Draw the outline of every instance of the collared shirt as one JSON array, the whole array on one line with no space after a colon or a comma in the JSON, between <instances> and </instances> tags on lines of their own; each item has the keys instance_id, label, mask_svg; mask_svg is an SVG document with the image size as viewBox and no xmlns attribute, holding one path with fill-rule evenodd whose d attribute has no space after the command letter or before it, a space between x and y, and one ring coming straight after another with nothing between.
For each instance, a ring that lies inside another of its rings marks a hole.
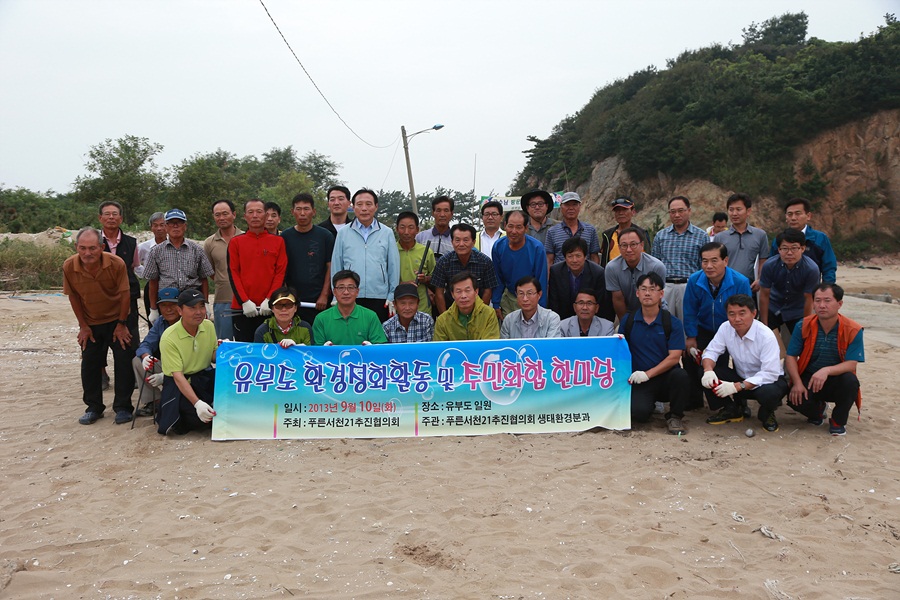
<instances>
[{"instance_id":1,"label":"collared shirt","mask_svg":"<svg viewBox=\"0 0 900 600\"><path fill-rule=\"evenodd\" d=\"M577 235L586 241L588 245L588 258L593 254L599 254L600 250L599 238L596 229L592 225L583 222L579 220L576 234L574 235L565 222L561 222L553 226L548 229L544 243L546 254L554 254L554 264L564 260L564 256L562 252L562 246L565 241Z\"/></svg>"},{"instance_id":2,"label":"collared shirt","mask_svg":"<svg viewBox=\"0 0 900 600\"><path fill-rule=\"evenodd\" d=\"M180 372L187 376L204 370L211 366L213 352L217 346L217 341L213 323L208 320L201 321L195 336L187 332L180 320L163 332L160 342L161 360L161 365L164 375L171 376L173 372Z\"/></svg>"},{"instance_id":3,"label":"collared shirt","mask_svg":"<svg viewBox=\"0 0 900 600\"><path fill-rule=\"evenodd\" d=\"M203 280L214 274L214 270L206 254L198 244L190 240L184 239L180 247L176 247L169 239L153 248L144 267L144 275L147 280L159 279L159 289L173 287L182 290L190 288L199 288Z\"/></svg>"},{"instance_id":4,"label":"collared shirt","mask_svg":"<svg viewBox=\"0 0 900 600\"><path fill-rule=\"evenodd\" d=\"M119 228L116 237L114 240L107 237L101 228L102 240L109 249L110 254L117 255L116 249L121 242L123 237L123 232ZM131 268L132 271L141 265L141 261L138 253L136 250L132 257L132 264L128 265L126 262L126 266Z\"/></svg>"},{"instance_id":5,"label":"collared shirt","mask_svg":"<svg viewBox=\"0 0 900 600\"><path fill-rule=\"evenodd\" d=\"M164 332L170 325L165 318L159 317L151 327L143 340L142 340L135 353L136 357L140 358L145 354L149 354L158 357L160 356L160 343L161 337Z\"/></svg>"},{"instance_id":6,"label":"collared shirt","mask_svg":"<svg viewBox=\"0 0 900 600\"><path fill-rule=\"evenodd\" d=\"M475 243L475 248L483 253L488 257L492 257L492 248L497 241L507 234L502 229L498 229L493 237L488 235L485 230L478 232Z\"/></svg>"},{"instance_id":7,"label":"collared shirt","mask_svg":"<svg viewBox=\"0 0 900 600\"><path fill-rule=\"evenodd\" d=\"M436 262L434 255L431 250L416 242L410 250L403 249L398 241L400 282L416 282L419 299L418 311L428 311L430 307L426 285L417 282L418 271L421 265L423 274L430 276L434 273Z\"/></svg>"},{"instance_id":8,"label":"collared shirt","mask_svg":"<svg viewBox=\"0 0 900 600\"><path fill-rule=\"evenodd\" d=\"M417 311L410 323L408 328L404 328L399 319L399 315L395 315L386 321L383 325L383 329L389 343L403 343L426 342L432 341L434 334L434 322L431 316L421 311Z\"/></svg>"},{"instance_id":9,"label":"collared shirt","mask_svg":"<svg viewBox=\"0 0 900 600\"><path fill-rule=\"evenodd\" d=\"M444 233L439 233L435 227L421 232L416 235L416 242L426 245L429 241L431 242L430 249L438 258L452 250L452 246L449 227Z\"/></svg>"},{"instance_id":10,"label":"collared shirt","mask_svg":"<svg viewBox=\"0 0 900 600\"><path fill-rule=\"evenodd\" d=\"M789 321L803 317L806 298L806 294L812 294L819 283L820 277L820 272L813 260L804 255L798 263L790 269L783 263L780 254L769 258L763 266L760 278L760 288L770 289L770 298L769 309L773 314L780 315L783 321Z\"/></svg>"},{"instance_id":11,"label":"collared shirt","mask_svg":"<svg viewBox=\"0 0 900 600\"><path fill-rule=\"evenodd\" d=\"M469 257L467 264L463 265L455 251L447 252L437 261L431 283L436 288L447 288L451 279L457 274L463 271L469 271L476 279L479 295L486 289L495 289L499 284L493 263L490 258L473 248Z\"/></svg>"},{"instance_id":12,"label":"collared shirt","mask_svg":"<svg viewBox=\"0 0 900 600\"><path fill-rule=\"evenodd\" d=\"M629 268L623 257L619 256L608 263L604 273L607 291L612 292L618 291L622 292L626 305L626 312L633 312L640 309L640 302L636 295L637 281L642 275L652 272L657 273L664 281L667 276L666 267L662 262L643 252L640 260L634 269Z\"/></svg>"},{"instance_id":13,"label":"collared shirt","mask_svg":"<svg viewBox=\"0 0 900 600\"><path fill-rule=\"evenodd\" d=\"M214 269L215 294L214 299L214 303L218 304L225 303L231 303L233 295L228 270L228 260L227 255L229 242L222 237L221 233L217 230L214 234L205 239L203 246L205 252ZM236 227L234 235L235 236L245 233Z\"/></svg>"},{"instance_id":14,"label":"collared shirt","mask_svg":"<svg viewBox=\"0 0 900 600\"><path fill-rule=\"evenodd\" d=\"M757 281L757 260L766 260L769 256L768 236L764 230L748 225L744 233L739 233L732 224L728 230L718 233L715 237L715 241L721 243L726 246L729 260L728 266L747 277L752 282Z\"/></svg>"},{"instance_id":15,"label":"collared shirt","mask_svg":"<svg viewBox=\"0 0 900 600\"><path fill-rule=\"evenodd\" d=\"M313 338L316 345L322 345L330 340L334 345L361 345L364 340L373 343L386 343L387 339L376 312L355 304L350 316L344 317L341 313L338 306L333 306L320 313L316 318L313 324Z\"/></svg>"},{"instance_id":16,"label":"collared shirt","mask_svg":"<svg viewBox=\"0 0 900 600\"><path fill-rule=\"evenodd\" d=\"M652 243L652 255L664 263L668 278L688 278L692 274L701 269L699 249L708 242L708 235L701 229L689 223L685 231L680 233L675 230L674 225L664 228L657 233Z\"/></svg>"},{"instance_id":17,"label":"collared shirt","mask_svg":"<svg viewBox=\"0 0 900 600\"><path fill-rule=\"evenodd\" d=\"M369 235L375 230L375 223L374 219L368 226L363 225L357 218L349 225L359 231L363 238L367 243Z\"/></svg>"},{"instance_id":18,"label":"collared shirt","mask_svg":"<svg viewBox=\"0 0 900 600\"><path fill-rule=\"evenodd\" d=\"M112 254L104 252L101 255L101 268L95 276L85 271L78 255L70 256L63 264L63 293L69 296L76 296L80 299L87 325L100 325L118 320L121 316L121 293L130 296L130 289L126 265L122 259Z\"/></svg>"},{"instance_id":19,"label":"collared shirt","mask_svg":"<svg viewBox=\"0 0 900 600\"><path fill-rule=\"evenodd\" d=\"M560 338L560 319L558 314L539 305L531 319L525 319L521 309L510 312L504 319L500 328L500 339L548 338Z\"/></svg>"},{"instance_id":20,"label":"collared shirt","mask_svg":"<svg viewBox=\"0 0 900 600\"><path fill-rule=\"evenodd\" d=\"M615 335L615 328L613 323L594 315L586 335L587 337L610 336ZM560 333L561 337L586 337L583 333L577 316L572 316L561 321L560 326Z\"/></svg>"},{"instance_id":21,"label":"collared shirt","mask_svg":"<svg viewBox=\"0 0 900 600\"><path fill-rule=\"evenodd\" d=\"M837 342L838 342L839 323L835 323L831 330L826 334L819 320L818 325L818 331L811 359L804 373L812 374L822 368L836 365L841 363ZM863 336L864 330L860 329L856 336L849 344L844 357L844 361L865 362ZM798 357L802 354L805 344L802 333L803 321L801 320L794 328L791 339L786 352L787 356Z\"/></svg>"},{"instance_id":22,"label":"collared shirt","mask_svg":"<svg viewBox=\"0 0 900 600\"><path fill-rule=\"evenodd\" d=\"M528 219L526 234L538 240L543 244L546 244L547 231L554 225L560 222L547 216L539 228L535 228L530 217Z\"/></svg>"},{"instance_id":23,"label":"collared shirt","mask_svg":"<svg viewBox=\"0 0 900 600\"><path fill-rule=\"evenodd\" d=\"M780 349L775 334L758 320L753 320L747 333L741 338L728 321L722 324L702 355L703 359L710 359L715 362L726 351L731 355L735 370L741 378L749 383L759 386L775 382L783 373L780 356Z\"/></svg>"},{"instance_id":24,"label":"collared shirt","mask_svg":"<svg viewBox=\"0 0 900 600\"><path fill-rule=\"evenodd\" d=\"M154 238L149 239L137 245L137 249L138 259L141 264L134 268L134 271L137 276L141 278L146 279L143 275L144 265L146 264L150 251L158 244Z\"/></svg>"},{"instance_id":25,"label":"collared shirt","mask_svg":"<svg viewBox=\"0 0 900 600\"><path fill-rule=\"evenodd\" d=\"M639 307L635 312L633 325L628 343L632 356L632 369L636 371L646 371L655 367L665 360L671 350L684 350L686 346L682 322L675 316L671 315L671 331L667 340L662 322L662 310L660 310L652 322L648 323L644 320L642 309ZM624 335L627 317L621 320L618 332Z\"/></svg>"}]
</instances>

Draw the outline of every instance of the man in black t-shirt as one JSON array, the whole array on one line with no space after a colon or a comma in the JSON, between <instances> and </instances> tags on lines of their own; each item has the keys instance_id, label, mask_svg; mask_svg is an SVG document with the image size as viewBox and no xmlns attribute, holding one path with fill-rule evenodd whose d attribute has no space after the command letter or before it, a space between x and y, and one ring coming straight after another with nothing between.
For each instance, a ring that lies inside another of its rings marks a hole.
<instances>
[{"instance_id":1,"label":"man in black t-shirt","mask_svg":"<svg viewBox=\"0 0 900 600\"><path fill-rule=\"evenodd\" d=\"M298 307L297 313L303 320L312 323L317 315L328 307L330 291L330 271L334 240L330 232L323 228L312 224L312 220L315 215L314 199L310 194L300 193L292 199L292 213L296 222L296 226L286 229L281 235L285 244L288 263L284 284L297 290L299 297L298 302L315 303L315 308L306 308Z\"/></svg>"}]
</instances>

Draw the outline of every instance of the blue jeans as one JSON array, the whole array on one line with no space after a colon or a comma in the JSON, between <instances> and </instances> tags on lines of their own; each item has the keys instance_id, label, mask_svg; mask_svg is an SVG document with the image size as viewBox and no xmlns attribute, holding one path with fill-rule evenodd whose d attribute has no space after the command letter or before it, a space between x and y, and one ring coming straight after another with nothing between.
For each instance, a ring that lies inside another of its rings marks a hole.
<instances>
[{"instance_id":1,"label":"blue jeans","mask_svg":"<svg viewBox=\"0 0 900 600\"><path fill-rule=\"evenodd\" d=\"M233 339L233 334L232 319L231 312L232 314L231 302L227 303L214 303L214 323L218 339Z\"/></svg>"}]
</instances>

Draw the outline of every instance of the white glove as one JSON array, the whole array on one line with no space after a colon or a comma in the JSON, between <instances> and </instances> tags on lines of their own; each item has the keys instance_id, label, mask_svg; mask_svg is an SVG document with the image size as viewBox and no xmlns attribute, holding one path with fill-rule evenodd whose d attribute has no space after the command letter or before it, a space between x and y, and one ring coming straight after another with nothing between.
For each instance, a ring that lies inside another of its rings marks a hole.
<instances>
[{"instance_id":1,"label":"white glove","mask_svg":"<svg viewBox=\"0 0 900 600\"><path fill-rule=\"evenodd\" d=\"M155 363L159 360L154 356L148 353L142 360L141 364L144 371L150 371Z\"/></svg>"},{"instance_id":2,"label":"white glove","mask_svg":"<svg viewBox=\"0 0 900 600\"><path fill-rule=\"evenodd\" d=\"M146 382L153 387L161 388L163 384L164 377L163 373L154 373L145 378Z\"/></svg>"},{"instance_id":3,"label":"white glove","mask_svg":"<svg viewBox=\"0 0 900 600\"><path fill-rule=\"evenodd\" d=\"M373 344L370 341L366 340L362 342L363 347L364 346L369 346Z\"/></svg>"},{"instance_id":4,"label":"white glove","mask_svg":"<svg viewBox=\"0 0 900 600\"><path fill-rule=\"evenodd\" d=\"M395 306L393 301L388 300L385 304L385 306L388 310L389 315L390 317L395 316L396 312Z\"/></svg>"},{"instance_id":5,"label":"white glove","mask_svg":"<svg viewBox=\"0 0 900 600\"><path fill-rule=\"evenodd\" d=\"M151 325L153 324L159 319L160 315L158 309L150 309L150 311L148 317L149 322L150 321Z\"/></svg>"},{"instance_id":6,"label":"white glove","mask_svg":"<svg viewBox=\"0 0 900 600\"><path fill-rule=\"evenodd\" d=\"M272 315L273 313L269 306L269 302L268 299L264 299L262 303L260 304L259 308L259 312L261 316L265 316L267 317Z\"/></svg>"},{"instance_id":7,"label":"white glove","mask_svg":"<svg viewBox=\"0 0 900 600\"><path fill-rule=\"evenodd\" d=\"M714 371L710 370L705 372L702 377L701 382L702 386L708 389L712 389L717 381L718 383L718 377Z\"/></svg>"},{"instance_id":8,"label":"white glove","mask_svg":"<svg viewBox=\"0 0 900 600\"><path fill-rule=\"evenodd\" d=\"M209 423L216 414L215 410L208 404L202 400L198 400L194 405L197 416L202 422Z\"/></svg>"},{"instance_id":9,"label":"white glove","mask_svg":"<svg viewBox=\"0 0 900 600\"><path fill-rule=\"evenodd\" d=\"M242 304L243 313L245 317L251 318L259 316L259 310L256 304L252 300L247 300Z\"/></svg>"},{"instance_id":10,"label":"white glove","mask_svg":"<svg viewBox=\"0 0 900 600\"><path fill-rule=\"evenodd\" d=\"M628 382L632 384L640 384L648 381L649 377L647 376L646 372L642 371L634 371L630 377L629 376Z\"/></svg>"},{"instance_id":11,"label":"white glove","mask_svg":"<svg viewBox=\"0 0 900 600\"><path fill-rule=\"evenodd\" d=\"M692 347L689 352L690 356L692 357L694 361L700 364L702 355L701 351L697 348L696 347Z\"/></svg>"},{"instance_id":12,"label":"white glove","mask_svg":"<svg viewBox=\"0 0 900 600\"><path fill-rule=\"evenodd\" d=\"M289 338L286 338L277 343L283 348L288 348L297 344L296 343L295 341Z\"/></svg>"},{"instance_id":13,"label":"white glove","mask_svg":"<svg viewBox=\"0 0 900 600\"><path fill-rule=\"evenodd\" d=\"M337 298L335 297L333 297L332 302L331 300L330 306L333 306L332 307L337 305Z\"/></svg>"},{"instance_id":14,"label":"white glove","mask_svg":"<svg viewBox=\"0 0 900 600\"><path fill-rule=\"evenodd\" d=\"M327 341L322 345L325 346L333 346L333 342L331 341Z\"/></svg>"},{"instance_id":15,"label":"white glove","mask_svg":"<svg viewBox=\"0 0 900 600\"><path fill-rule=\"evenodd\" d=\"M208 304L207 303L206 317L207 319L212 321L214 317L214 313L213 306Z\"/></svg>"},{"instance_id":16,"label":"white glove","mask_svg":"<svg viewBox=\"0 0 900 600\"><path fill-rule=\"evenodd\" d=\"M734 395L738 391L734 383L725 381L719 383L713 390L716 395L721 398Z\"/></svg>"}]
</instances>

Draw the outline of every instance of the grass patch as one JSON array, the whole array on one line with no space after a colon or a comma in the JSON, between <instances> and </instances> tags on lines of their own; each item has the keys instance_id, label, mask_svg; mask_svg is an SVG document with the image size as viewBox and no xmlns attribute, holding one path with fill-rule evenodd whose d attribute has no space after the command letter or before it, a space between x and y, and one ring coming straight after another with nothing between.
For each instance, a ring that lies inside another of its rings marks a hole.
<instances>
[{"instance_id":1,"label":"grass patch","mask_svg":"<svg viewBox=\"0 0 900 600\"><path fill-rule=\"evenodd\" d=\"M858 232L847 238L835 237L832 241L834 251L839 260L864 260L876 256L893 253L900 251L900 240L886 233L873 229L867 229Z\"/></svg>"},{"instance_id":2,"label":"grass patch","mask_svg":"<svg viewBox=\"0 0 900 600\"><path fill-rule=\"evenodd\" d=\"M15 239L0 240L0 290L6 291L48 289L61 288L63 284L62 266L64 261L74 253L74 248L70 242L61 242L50 245L42 245Z\"/></svg>"}]
</instances>

